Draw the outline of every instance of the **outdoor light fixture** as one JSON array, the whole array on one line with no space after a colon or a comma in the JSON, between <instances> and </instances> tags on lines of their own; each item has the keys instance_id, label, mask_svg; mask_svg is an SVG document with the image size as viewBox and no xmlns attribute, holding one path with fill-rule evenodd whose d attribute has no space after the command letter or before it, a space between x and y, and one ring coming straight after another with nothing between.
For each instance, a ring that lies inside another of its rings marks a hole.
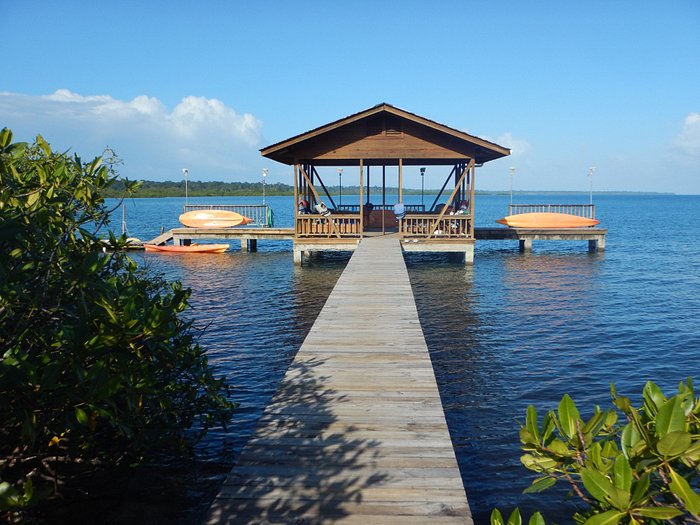
<instances>
[{"instance_id":1,"label":"outdoor light fixture","mask_svg":"<svg viewBox=\"0 0 700 525\"><path fill-rule=\"evenodd\" d=\"M593 176L594 172L596 169L596 167L590 167L588 172L589 182L590 202L588 202L592 205L593 204L592 199L592 192Z\"/></svg>"},{"instance_id":2,"label":"outdoor light fixture","mask_svg":"<svg viewBox=\"0 0 700 525\"><path fill-rule=\"evenodd\" d=\"M267 204L266 203L266 177L268 174L268 169L263 167L262 172L262 179L263 199L263 205Z\"/></svg>"},{"instance_id":3,"label":"outdoor light fixture","mask_svg":"<svg viewBox=\"0 0 700 525\"><path fill-rule=\"evenodd\" d=\"M510 203L512 206L513 202L513 180L515 172L515 167L511 167L509 168L510 174Z\"/></svg>"},{"instance_id":4,"label":"outdoor light fixture","mask_svg":"<svg viewBox=\"0 0 700 525\"><path fill-rule=\"evenodd\" d=\"M338 168L337 171L338 171L339 181L339 206L342 206L342 176L343 168Z\"/></svg>"},{"instance_id":5,"label":"outdoor light fixture","mask_svg":"<svg viewBox=\"0 0 700 525\"><path fill-rule=\"evenodd\" d=\"M420 169L421 179L421 205L424 206L424 177L426 169L425 167L421 167Z\"/></svg>"},{"instance_id":6,"label":"outdoor light fixture","mask_svg":"<svg viewBox=\"0 0 700 525\"><path fill-rule=\"evenodd\" d=\"M185 179L185 207L187 206L188 202L188 181L189 169L183 167L182 172Z\"/></svg>"}]
</instances>

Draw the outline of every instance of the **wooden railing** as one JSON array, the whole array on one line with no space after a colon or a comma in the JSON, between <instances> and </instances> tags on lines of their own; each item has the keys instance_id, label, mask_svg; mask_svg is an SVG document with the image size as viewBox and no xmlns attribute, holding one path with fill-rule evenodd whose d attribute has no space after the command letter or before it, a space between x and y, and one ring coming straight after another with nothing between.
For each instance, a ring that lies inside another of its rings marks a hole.
<instances>
[{"instance_id":1,"label":"wooden railing","mask_svg":"<svg viewBox=\"0 0 700 525\"><path fill-rule=\"evenodd\" d=\"M339 211L343 211L356 213L360 212L360 205L340 205L336 207ZM405 204L404 207L407 212L423 212L425 208L425 205L415 204ZM372 210L381 210L394 211L394 204L388 204L384 205L380 204L373 204Z\"/></svg>"},{"instance_id":2,"label":"wooden railing","mask_svg":"<svg viewBox=\"0 0 700 525\"><path fill-rule=\"evenodd\" d=\"M442 219L438 221L439 215L417 214L406 214L405 218L399 221L399 231L402 236L406 238L429 238L434 239L473 238L472 218L471 215L445 215Z\"/></svg>"},{"instance_id":3,"label":"wooden railing","mask_svg":"<svg viewBox=\"0 0 700 525\"><path fill-rule=\"evenodd\" d=\"M334 214L328 216L324 216L316 214L306 215L297 215L295 221L295 229L297 237L346 237L358 237L361 235L360 226L360 216L356 214Z\"/></svg>"},{"instance_id":4,"label":"wooden railing","mask_svg":"<svg viewBox=\"0 0 700 525\"><path fill-rule=\"evenodd\" d=\"M203 210L221 210L232 211L253 219L247 226L264 227L268 227L273 226L270 216L269 205L188 205L184 206L184 212Z\"/></svg>"},{"instance_id":5,"label":"wooden railing","mask_svg":"<svg viewBox=\"0 0 700 525\"><path fill-rule=\"evenodd\" d=\"M595 219L595 205L591 204L510 204L508 210L508 215L514 215L528 213L558 213L569 214L588 218Z\"/></svg>"}]
</instances>

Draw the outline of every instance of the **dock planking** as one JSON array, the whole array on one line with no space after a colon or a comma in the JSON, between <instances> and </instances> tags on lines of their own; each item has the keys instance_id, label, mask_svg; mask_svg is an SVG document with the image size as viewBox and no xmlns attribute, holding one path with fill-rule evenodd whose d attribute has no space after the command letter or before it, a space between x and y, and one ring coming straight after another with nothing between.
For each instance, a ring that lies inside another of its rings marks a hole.
<instances>
[{"instance_id":1,"label":"dock planking","mask_svg":"<svg viewBox=\"0 0 700 525\"><path fill-rule=\"evenodd\" d=\"M349 262L259 422L258 428L246 445L205 518L208 524L260 523L347 524L473 523L448 430L399 241L394 237L364 238Z\"/></svg>"}]
</instances>

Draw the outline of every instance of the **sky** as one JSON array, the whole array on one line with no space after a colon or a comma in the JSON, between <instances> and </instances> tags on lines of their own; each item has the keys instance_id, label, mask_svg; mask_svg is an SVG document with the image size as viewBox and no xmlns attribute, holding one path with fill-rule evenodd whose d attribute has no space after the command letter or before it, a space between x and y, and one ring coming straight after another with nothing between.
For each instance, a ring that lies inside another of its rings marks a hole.
<instances>
[{"instance_id":1,"label":"sky","mask_svg":"<svg viewBox=\"0 0 700 525\"><path fill-rule=\"evenodd\" d=\"M261 157L259 149L383 102L510 148L513 154L477 169L477 190L507 190L512 180L514 190L588 191L591 181L595 191L658 191L700 195L700 0L479 1L274 1L156 1L0 0L0 32L3 44L0 72L0 127L10 127L16 140L31 141L39 133L57 149L73 151L88 160L110 147L121 157L120 175L131 179L182 180L182 168L189 169L189 180L260 181L263 167L269 170L268 182L292 183L292 168ZM425 187L442 186L442 168L428 168ZM417 168L404 169L405 186L421 187Z\"/></svg>"}]
</instances>

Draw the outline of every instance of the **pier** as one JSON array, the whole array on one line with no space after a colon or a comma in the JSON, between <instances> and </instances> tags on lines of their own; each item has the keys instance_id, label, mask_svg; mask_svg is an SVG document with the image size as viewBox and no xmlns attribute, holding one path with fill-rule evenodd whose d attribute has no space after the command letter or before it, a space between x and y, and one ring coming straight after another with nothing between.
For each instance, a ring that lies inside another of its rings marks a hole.
<instances>
[{"instance_id":1,"label":"pier","mask_svg":"<svg viewBox=\"0 0 700 525\"><path fill-rule=\"evenodd\" d=\"M165 244L172 241L176 243L189 243L193 240L239 240L243 251L256 251L258 240L294 240L294 252L295 262L301 263L302 255L308 256L311 252L326 251L354 251L360 242L360 238L340 239L332 237L305 239L297 239L293 228L249 228L178 228L169 230L147 243L152 244ZM475 227L474 232L475 241L498 241L511 240L518 241L518 247L521 252L531 252L534 241L588 241L588 250L592 252L600 252L605 250L605 241L608 230L604 228L534 229L499 227ZM446 239L439 243L435 242L426 243L419 239L386 232L388 236L400 240L403 251L410 252L416 251L431 252L454 252L465 254L465 262L469 263L473 258L473 243L465 243L457 239ZM366 233L363 239L382 232Z\"/></svg>"},{"instance_id":2,"label":"pier","mask_svg":"<svg viewBox=\"0 0 700 525\"><path fill-rule=\"evenodd\" d=\"M361 240L271 401L211 507L206 524L263 523L314 523L378 524L473 523L447 427L433 369L419 319L398 236L383 236Z\"/></svg>"}]
</instances>

